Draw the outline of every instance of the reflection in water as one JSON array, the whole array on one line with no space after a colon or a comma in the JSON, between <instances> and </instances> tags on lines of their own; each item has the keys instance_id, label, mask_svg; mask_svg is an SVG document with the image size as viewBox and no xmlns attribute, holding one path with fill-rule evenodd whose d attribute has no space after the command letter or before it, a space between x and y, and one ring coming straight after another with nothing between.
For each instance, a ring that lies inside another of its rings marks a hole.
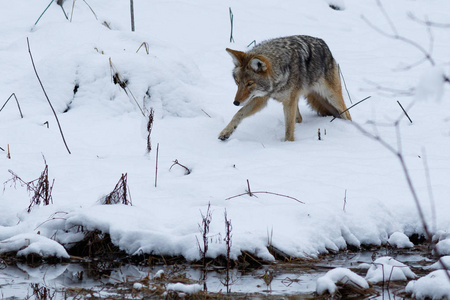
<instances>
[{"instance_id":1,"label":"reflection in water","mask_svg":"<svg viewBox=\"0 0 450 300\"><path fill-rule=\"evenodd\" d=\"M221 293L226 295L227 291L240 294L259 293L265 295L301 295L312 298L316 287L316 280L331 269L337 267L355 268L362 262L372 263L372 252L361 252L351 254L339 254L319 260L309 261L299 261L288 263L278 263L264 266L258 269L231 269L227 279L226 269L208 269L206 276L201 269L192 267L188 265L176 265L145 267L136 265L94 261L88 262L51 265L45 264L35 267L19 263L14 266L3 264L0 273L0 296L4 299L80 299L86 296L93 297L118 297L126 299L132 299L161 296L164 292L171 293L188 293L199 290L199 286L211 293ZM410 254L402 256L397 254L397 259L402 261L411 266L417 266L425 260L423 256ZM379 291L385 293L390 291L383 291Z\"/></svg>"}]
</instances>

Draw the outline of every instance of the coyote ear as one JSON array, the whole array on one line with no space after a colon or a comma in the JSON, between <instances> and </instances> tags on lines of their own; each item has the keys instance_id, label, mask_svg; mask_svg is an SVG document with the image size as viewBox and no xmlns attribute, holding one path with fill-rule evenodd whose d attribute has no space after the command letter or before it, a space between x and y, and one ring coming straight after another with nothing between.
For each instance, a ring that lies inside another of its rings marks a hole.
<instances>
[{"instance_id":1,"label":"coyote ear","mask_svg":"<svg viewBox=\"0 0 450 300\"><path fill-rule=\"evenodd\" d=\"M232 58L235 65L235 66L239 66L238 67L243 65L243 61L246 54L246 53L240 51L234 50L227 48L226 49L226 50L230 55Z\"/></svg>"},{"instance_id":2,"label":"coyote ear","mask_svg":"<svg viewBox=\"0 0 450 300\"><path fill-rule=\"evenodd\" d=\"M257 58L253 58L250 62L250 65L253 70L258 73L261 72L265 72L268 70L269 66L268 67L269 62L265 59L261 57L255 57Z\"/></svg>"}]
</instances>

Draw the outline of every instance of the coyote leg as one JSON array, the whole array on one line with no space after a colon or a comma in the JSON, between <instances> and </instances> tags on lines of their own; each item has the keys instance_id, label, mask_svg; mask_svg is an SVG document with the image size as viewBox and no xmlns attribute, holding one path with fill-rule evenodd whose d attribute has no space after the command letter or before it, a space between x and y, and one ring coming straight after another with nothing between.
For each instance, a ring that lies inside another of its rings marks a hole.
<instances>
[{"instance_id":1,"label":"coyote leg","mask_svg":"<svg viewBox=\"0 0 450 300\"><path fill-rule=\"evenodd\" d=\"M229 138L234 131L244 118L250 116L264 108L267 104L269 97L259 97L249 100L249 102L242 107L233 117L229 124L223 129L218 138L221 140L225 140Z\"/></svg>"},{"instance_id":2,"label":"coyote leg","mask_svg":"<svg viewBox=\"0 0 450 300\"><path fill-rule=\"evenodd\" d=\"M298 99L299 95L298 91L293 91L290 96L289 98L284 101L282 101L283 105L283 108L285 116L285 141L294 141L295 137L294 136L295 129L295 125L298 120L299 115L301 120L301 116L299 112L298 105Z\"/></svg>"}]
</instances>

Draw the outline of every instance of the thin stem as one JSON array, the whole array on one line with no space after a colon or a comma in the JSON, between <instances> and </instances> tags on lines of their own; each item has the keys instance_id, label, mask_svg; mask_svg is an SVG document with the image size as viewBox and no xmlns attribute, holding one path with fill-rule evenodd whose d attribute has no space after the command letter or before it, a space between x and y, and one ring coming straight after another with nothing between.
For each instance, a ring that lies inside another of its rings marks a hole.
<instances>
[{"instance_id":1,"label":"thin stem","mask_svg":"<svg viewBox=\"0 0 450 300\"><path fill-rule=\"evenodd\" d=\"M70 155L71 153L69 149L65 140L65 138L61 128L61 126L55 111L41 81L36 69L34 61L32 55L31 51L28 36L27 39L28 50L31 60L34 71L46 98L54 115L57 122L62 139L67 150Z\"/></svg>"}]
</instances>

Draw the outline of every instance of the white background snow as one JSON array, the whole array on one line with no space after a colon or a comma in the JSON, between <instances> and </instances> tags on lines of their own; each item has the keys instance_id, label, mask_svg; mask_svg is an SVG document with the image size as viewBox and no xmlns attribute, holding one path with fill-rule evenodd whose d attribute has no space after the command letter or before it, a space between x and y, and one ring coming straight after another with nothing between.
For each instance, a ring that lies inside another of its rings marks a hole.
<instances>
[{"instance_id":1,"label":"white background snow","mask_svg":"<svg viewBox=\"0 0 450 300\"><path fill-rule=\"evenodd\" d=\"M232 62L225 47L247 51L247 45L275 37L300 34L320 37L326 41L341 68L353 103L371 95L368 100L350 110L353 120L367 130L378 135L403 155L431 232L439 234L442 253L450 253L448 233L450 229L450 116L449 85L442 82L442 76L449 73L450 28L425 27L409 16L449 24L450 4L447 0L383 1L383 6L398 34L431 51L435 67L427 61L416 65L425 55L407 43L383 36L365 21L390 34L396 33L375 1L350 0L335 2L345 8L340 11L332 10L326 1L153 1L135 0L136 32L130 30L129 1L87 0L95 15L84 1L66 1L64 7L70 21L66 19L60 6L53 3L34 27L36 21L50 1L1 1L0 20L0 106L14 92L25 116L21 118L13 98L0 113L0 175L1 184L11 178L10 169L26 181L37 179L44 168L43 155L49 167L49 179L54 179L53 204L34 208L27 214L30 197L23 187L7 184L0 196L0 252L19 244L17 250L35 241L34 250L45 255L67 256L58 244L67 246L83 237L76 230L80 225L89 230L98 229L109 234L116 245L130 254L182 255L189 260L199 259L197 243L202 214L211 203L212 217L208 256L214 257L225 253L223 216L225 208L233 227L232 255L235 259L244 249L263 259L274 259L267 249L268 241L290 256L308 257L353 246L386 244L391 236L394 243L409 246L403 235L422 234L423 228L404 175L396 157L377 142L365 136L349 122L318 116L301 99L299 105L304 121L296 126L295 142L284 142L284 119L281 105L273 101L260 113L244 121L227 142L216 139L238 108L232 104L236 88L231 76ZM128 83L128 87L144 111L154 108L155 116L151 138L153 150L146 154L146 121L136 103L112 80L110 61ZM128 183L133 206L99 205L99 198L111 192L123 173L128 173ZM59 118L71 155L65 148L50 108L33 71L27 47L27 37L42 82ZM225 199L246 192L248 179L252 191L267 191L297 198L305 204L278 195L264 194ZM234 43L230 43L230 6L234 16ZM188 176L179 165L170 169L175 159L193 171ZM156 151L159 146L157 188L155 184ZM404 115L397 100L407 109L413 124ZM144 42L149 44L149 55L141 46ZM19 238L28 239L27 244L17 242ZM347 106L352 105L344 89ZM318 128L322 133L322 140L318 141ZM399 119L398 132L393 123ZM7 158L8 145L11 157Z\"/></svg>"}]
</instances>

